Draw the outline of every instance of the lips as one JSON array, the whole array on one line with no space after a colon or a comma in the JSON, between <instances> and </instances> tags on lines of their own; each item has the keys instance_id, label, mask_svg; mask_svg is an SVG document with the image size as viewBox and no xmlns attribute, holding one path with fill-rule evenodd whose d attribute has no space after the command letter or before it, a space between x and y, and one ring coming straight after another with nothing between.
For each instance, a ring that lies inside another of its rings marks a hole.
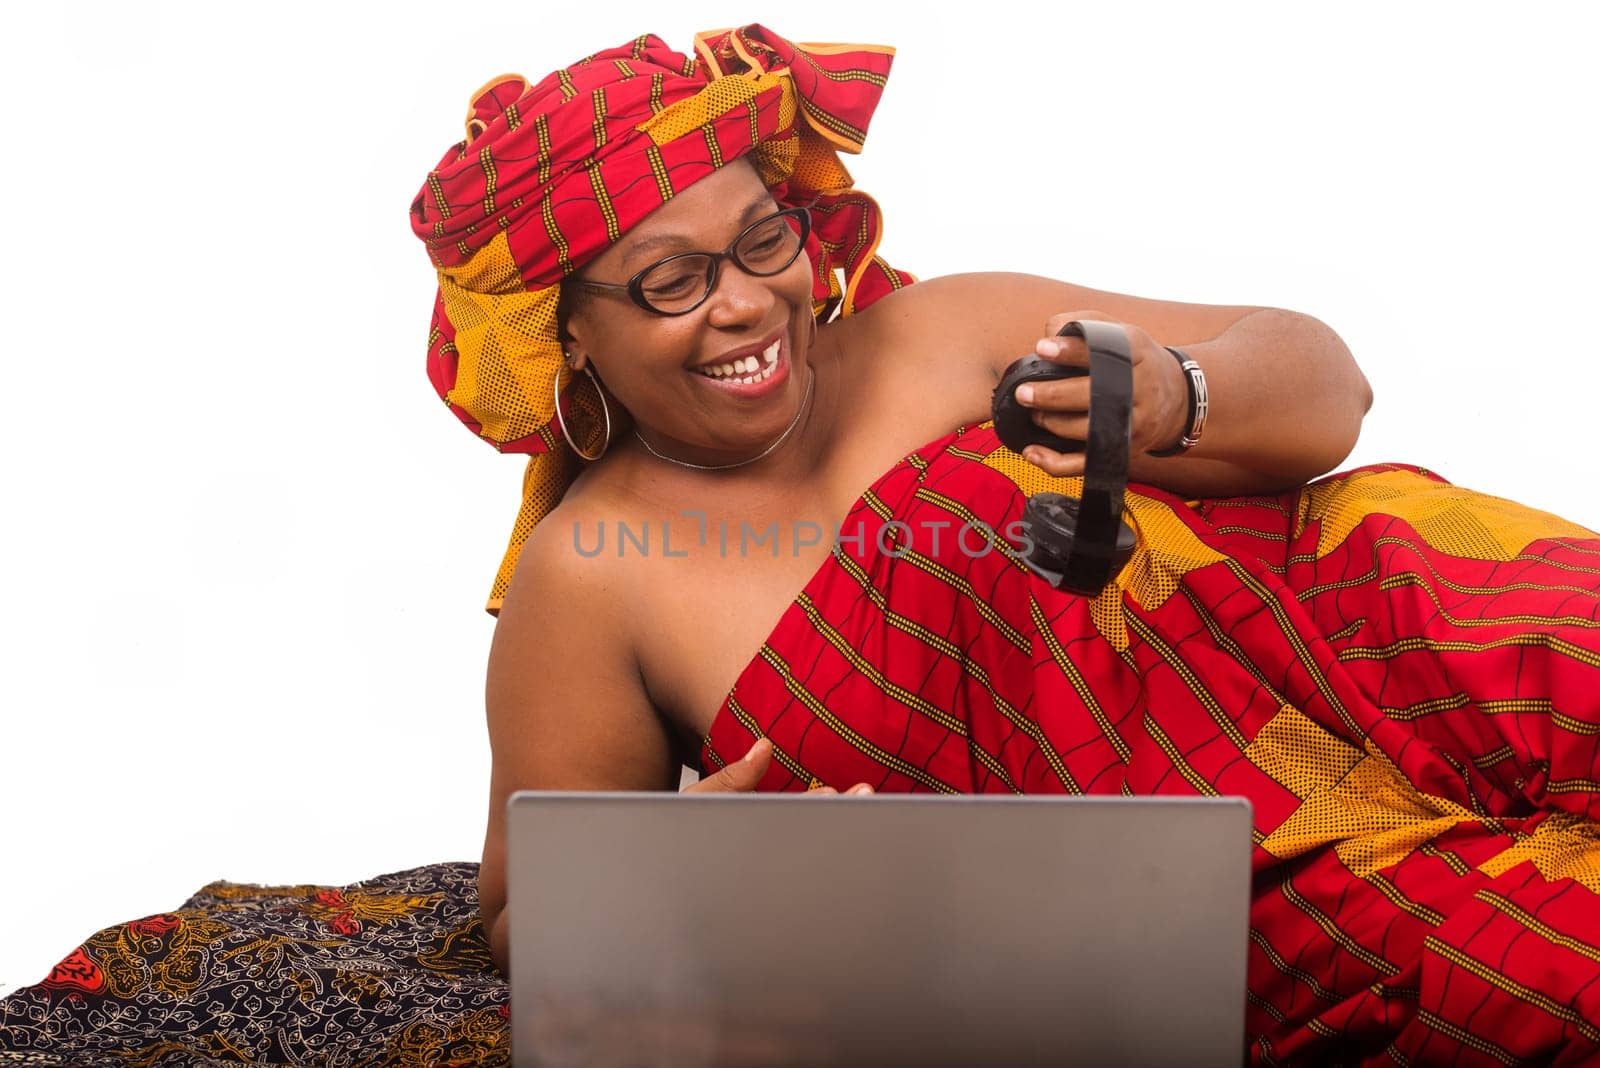
<instances>
[{"instance_id":1,"label":"lips","mask_svg":"<svg viewBox=\"0 0 1600 1068\"><path fill-rule=\"evenodd\" d=\"M746 356L728 362L694 368L695 372L706 377L749 385L753 385L766 380L777 370L782 340L781 336L773 340L759 355Z\"/></svg>"},{"instance_id":2,"label":"lips","mask_svg":"<svg viewBox=\"0 0 1600 1068\"><path fill-rule=\"evenodd\" d=\"M755 402L783 393L791 376L792 366L787 331L783 331L761 348L748 347L740 355L686 369L706 388L741 403Z\"/></svg>"}]
</instances>

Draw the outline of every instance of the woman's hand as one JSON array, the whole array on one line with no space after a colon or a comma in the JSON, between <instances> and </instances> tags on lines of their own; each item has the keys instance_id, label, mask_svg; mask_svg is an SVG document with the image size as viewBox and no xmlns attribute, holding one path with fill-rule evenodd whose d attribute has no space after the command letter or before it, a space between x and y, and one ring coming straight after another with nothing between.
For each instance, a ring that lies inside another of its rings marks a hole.
<instances>
[{"instance_id":1,"label":"woman's hand","mask_svg":"<svg viewBox=\"0 0 1600 1068\"><path fill-rule=\"evenodd\" d=\"M1130 454L1134 456L1175 445L1188 426L1188 387L1178 362L1140 327L1120 322L1102 312L1088 310L1052 315L1046 325L1047 336L1037 340L1034 352L1050 362L1088 369L1090 352L1084 338L1054 336L1067 322L1089 320L1113 323L1123 327L1128 337L1133 376ZM1065 439L1087 441L1089 424L1090 378L1084 376L1022 385L1015 390L1018 403L1033 410L1034 423ZM1061 453L1035 444L1024 451L1024 457L1055 477L1082 475L1085 463L1085 453Z\"/></svg>"},{"instance_id":2,"label":"woman's hand","mask_svg":"<svg viewBox=\"0 0 1600 1068\"><path fill-rule=\"evenodd\" d=\"M759 738L742 759L724 767L714 774L685 788L684 793L753 792L773 759L773 745L767 738ZM848 795L862 795L874 793L872 787L865 783L859 783L844 792ZM820 787L807 792L811 794L832 795L840 792L831 787Z\"/></svg>"}]
</instances>

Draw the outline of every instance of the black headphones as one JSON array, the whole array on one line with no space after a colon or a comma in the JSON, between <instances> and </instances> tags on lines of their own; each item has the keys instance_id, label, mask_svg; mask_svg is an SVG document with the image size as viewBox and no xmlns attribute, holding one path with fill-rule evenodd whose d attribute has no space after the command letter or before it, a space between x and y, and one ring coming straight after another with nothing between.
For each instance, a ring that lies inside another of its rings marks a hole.
<instances>
[{"instance_id":1,"label":"black headphones","mask_svg":"<svg viewBox=\"0 0 1600 1068\"><path fill-rule=\"evenodd\" d=\"M1132 369L1127 333L1118 325L1095 321L1068 322L1056 336L1083 337L1090 349L1090 370L1053 363L1036 355L1026 355L1009 366L993 392L992 407L995 430L1002 443L1017 453L1034 444L1065 453L1086 451L1083 500L1056 493L1038 493L1028 500L1022 521L1034 547L1024 560L1029 568L1056 588L1089 595L1097 594L1126 564L1136 544L1135 532L1122 515L1130 448L1132 393ZM1033 410L1018 404L1013 393L1020 384L1081 376L1088 372L1091 379L1088 443L1058 437L1032 421Z\"/></svg>"}]
</instances>

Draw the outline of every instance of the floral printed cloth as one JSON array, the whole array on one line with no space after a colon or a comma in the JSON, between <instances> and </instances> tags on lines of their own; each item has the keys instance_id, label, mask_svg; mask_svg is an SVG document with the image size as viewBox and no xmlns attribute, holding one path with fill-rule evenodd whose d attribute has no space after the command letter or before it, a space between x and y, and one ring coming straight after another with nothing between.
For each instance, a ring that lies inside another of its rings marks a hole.
<instances>
[{"instance_id":1,"label":"floral printed cloth","mask_svg":"<svg viewBox=\"0 0 1600 1068\"><path fill-rule=\"evenodd\" d=\"M0 999L0 1065L278 1065L376 1066L509 1064L509 991L494 967L478 913L476 863L443 863L385 875L345 887L208 884L176 910L112 927L93 935L38 983Z\"/></svg>"}]
</instances>

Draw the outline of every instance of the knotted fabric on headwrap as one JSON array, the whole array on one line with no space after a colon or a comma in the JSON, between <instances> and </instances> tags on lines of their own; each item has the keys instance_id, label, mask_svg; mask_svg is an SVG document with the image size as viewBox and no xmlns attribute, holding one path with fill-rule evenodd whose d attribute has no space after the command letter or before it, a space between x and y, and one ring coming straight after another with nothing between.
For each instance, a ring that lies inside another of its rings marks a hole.
<instances>
[{"instance_id":1,"label":"knotted fabric on headwrap","mask_svg":"<svg viewBox=\"0 0 1600 1068\"><path fill-rule=\"evenodd\" d=\"M814 310L820 319L850 313L915 280L876 257L882 218L873 199L855 190L836 152L859 152L894 54L882 46L793 44L758 25L696 36L694 58L673 52L653 34L590 56L531 85L520 75L501 76L473 95L465 139L450 149L429 176L411 208L413 230L426 243L440 279L428 344L428 374L439 395L466 425L500 451L529 453L522 505L487 607L497 613L523 544L534 525L556 506L580 463L553 421L556 380L565 365L556 323L560 281L594 258L676 193L747 153L780 206L810 206L814 222L807 249L814 271ZM569 431L587 452L598 448L603 431L598 394L585 374L566 384L561 408Z\"/></svg>"}]
</instances>

